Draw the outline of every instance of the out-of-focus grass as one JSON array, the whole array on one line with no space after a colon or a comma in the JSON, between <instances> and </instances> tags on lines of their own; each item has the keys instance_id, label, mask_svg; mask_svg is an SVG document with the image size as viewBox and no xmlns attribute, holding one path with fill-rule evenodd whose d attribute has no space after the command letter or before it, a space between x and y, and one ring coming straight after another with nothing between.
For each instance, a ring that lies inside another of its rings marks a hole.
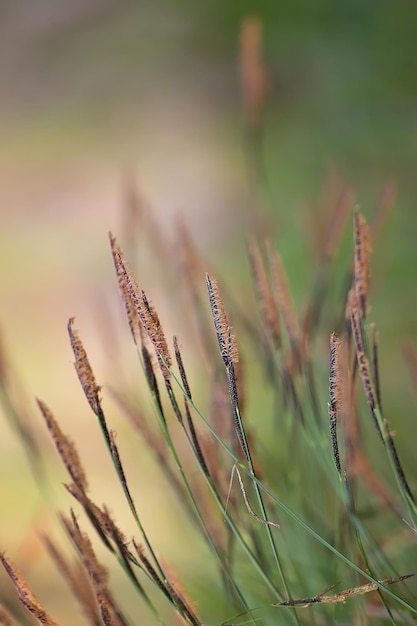
<instances>
[{"instance_id":1,"label":"out-of-focus grass","mask_svg":"<svg viewBox=\"0 0 417 626\"><path fill-rule=\"evenodd\" d=\"M222 265L231 283L248 286L242 275L241 224L246 223L246 212L253 202L246 185L237 65L237 41L240 19L254 8L251 2L218 2L197 7L190 2L174 10L168 6L116 9L101 17L37 37L21 56L15 71L6 72L5 100L0 121L2 140L0 148L2 225L0 263L2 333L31 398L35 394L48 397L65 422L83 424L86 452L91 449L93 427L85 423L82 401L76 388L64 329L68 315L80 315L96 348L94 355L106 372L95 317L96 298L113 287L105 238L108 228L117 228L125 170L133 171L170 232L171 211L184 211L193 225L197 243ZM332 168L343 182L352 184L364 213L369 213L388 178L395 178L400 193L373 256L374 286L372 301L380 334L386 413L397 418L399 446L411 446L407 434L412 419L406 411L411 393L398 342L399 332L417 338L415 281L417 216L414 207L417 188L415 183L417 83L412 61L417 53L415 30L417 11L411 2L381 3L377 8L356 3L339 8L325 2L268 3L256 8L265 22L265 62L270 74L270 97L266 112L263 154L268 183L264 199L277 225L277 242L287 267L296 302L302 306L311 275L305 260L309 226L306 216L322 203L322 185ZM23 529L29 524L22 509L15 509ZM155 271L147 263L141 270L150 282ZM236 243L223 245L235 233ZM8 465L13 454L2 455ZM26 476L22 483L33 489Z\"/></svg>"}]
</instances>

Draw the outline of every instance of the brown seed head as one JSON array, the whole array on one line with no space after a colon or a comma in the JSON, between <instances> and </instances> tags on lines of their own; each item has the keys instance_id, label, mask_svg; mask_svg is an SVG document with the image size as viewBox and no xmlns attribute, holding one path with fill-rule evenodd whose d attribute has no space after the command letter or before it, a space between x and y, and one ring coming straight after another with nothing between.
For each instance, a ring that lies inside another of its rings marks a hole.
<instances>
[{"instance_id":1,"label":"brown seed head","mask_svg":"<svg viewBox=\"0 0 417 626\"><path fill-rule=\"evenodd\" d=\"M42 539L52 559L71 590L74 596L79 602L86 617L91 624L100 624L100 617L98 613L96 601L87 575L80 562L77 562L73 567L68 561L56 543L44 534Z\"/></svg>"},{"instance_id":2,"label":"brown seed head","mask_svg":"<svg viewBox=\"0 0 417 626\"><path fill-rule=\"evenodd\" d=\"M371 252L368 226L363 215L359 213L359 209L356 207L354 215L354 282L357 300L361 315L365 316L367 312L367 303L370 281L370 252Z\"/></svg>"},{"instance_id":3,"label":"brown seed head","mask_svg":"<svg viewBox=\"0 0 417 626\"><path fill-rule=\"evenodd\" d=\"M37 404L45 420L48 429L54 441L57 450L64 464L72 479L79 489L85 493L88 489L88 482L75 445L70 439L63 434L51 411L45 403L38 399Z\"/></svg>"},{"instance_id":4,"label":"brown seed head","mask_svg":"<svg viewBox=\"0 0 417 626\"><path fill-rule=\"evenodd\" d=\"M97 414L100 410L101 406L101 401L99 395L101 387L97 385L93 371L90 364L85 350L77 332L73 328L74 318L70 318L67 326L71 344L75 358L74 366L88 402L93 411Z\"/></svg>"},{"instance_id":5,"label":"brown seed head","mask_svg":"<svg viewBox=\"0 0 417 626\"><path fill-rule=\"evenodd\" d=\"M20 600L23 605L36 619L39 623L45 626L58 626L56 622L51 618L40 604L29 585L17 568L5 555L4 553L0 553L0 560L6 572L17 590Z\"/></svg>"},{"instance_id":6,"label":"brown seed head","mask_svg":"<svg viewBox=\"0 0 417 626\"><path fill-rule=\"evenodd\" d=\"M132 306L146 333L153 345L163 374L166 380L170 378L169 368L172 364L172 360L168 349L168 345L156 310L151 306L144 291L140 290L124 259L120 249L111 238L113 256L119 283L121 293L128 294Z\"/></svg>"},{"instance_id":7,"label":"brown seed head","mask_svg":"<svg viewBox=\"0 0 417 626\"><path fill-rule=\"evenodd\" d=\"M295 307L289 290L288 283L280 256L274 251L271 245L267 245L267 249L269 262L277 293L277 299L279 308L290 340L291 347L299 369L301 356L300 352L301 345L301 334Z\"/></svg>"},{"instance_id":8,"label":"brown seed head","mask_svg":"<svg viewBox=\"0 0 417 626\"><path fill-rule=\"evenodd\" d=\"M109 236L112 254L118 282L120 296L122 300L132 337L136 345L137 342L137 337L139 333L139 319L133 302L130 294L127 288L125 277L119 260L122 256L121 250L117 243L115 238L110 231Z\"/></svg>"},{"instance_id":9,"label":"brown seed head","mask_svg":"<svg viewBox=\"0 0 417 626\"><path fill-rule=\"evenodd\" d=\"M341 353L342 343L341 339L337 337L336 333L332 332L330 339L330 358L329 381L329 390L330 402L336 411L339 409L342 396L342 355Z\"/></svg>"},{"instance_id":10,"label":"brown seed head","mask_svg":"<svg viewBox=\"0 0 417 626\"><path fill-rule=\"evenodd\" d=\"M216 279L206 274L206 280L211 310L221 355L226 368L239 360L239 356L238 349L235 337L232 333L224 307Z\"/></svg>"},{"instance_id":11,"label":"brown seed head","mask_svg":"<svg viewBox=\"0 0 417 626\"><path fill-rule=\"evenodd\" d=\"M279 314L278 309L273 294L270 283L268 280L264 264L259 246L253 242L250 242L248 248L250 262L257 292L260 303L263 321L267 334L271 339L274 347L280 347L281 343L281 332Z\"/></svg>"}]
</instances>

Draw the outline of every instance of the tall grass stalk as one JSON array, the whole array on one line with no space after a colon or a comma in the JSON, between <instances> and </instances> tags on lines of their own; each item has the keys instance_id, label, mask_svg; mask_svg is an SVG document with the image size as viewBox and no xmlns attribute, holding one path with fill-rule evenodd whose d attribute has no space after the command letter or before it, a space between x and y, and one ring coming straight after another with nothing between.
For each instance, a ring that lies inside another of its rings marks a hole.
<instances>
[{"instance_id":1,"label":"tall grass stalk","mask_svg":"<svg viewBox=\"0 0 417 626\"><path fill-rule=\"evenodd\" d=\"M343 189L320 232L315 258L316 270L301 313L296 306L283 256L275 248L269 206L271 201L262 148L268 76L262 61L262 24L255 18L247 18L241 27L240 60L246 161L249 195L259 210L249 215L248 257L254 293L242 286L238 297L217 281L183 222L179 220L175 253L171 254L157 222L130 183L127 188L124 226L126 256L111 232L109 238L119 292L143 382L132 388L117 382L119 365L113 364L112 384L101 388L71 317L67 329L80 383L134 523L135 536L127 539L110 501L98 507L90 495L89 480L76 446L64 433L48 406L38 399L38 407L71 482L66 485L69 513L56 512L57 525L64 529L68 545L42 533L44 546L68 587L69 602L79 606L80 624L114 626L190 624L196 626L362 624L412 624L417 622L417 594L413 577L417 553L416 464L395 441L395 415L390 422L383 411L384 382L380 377L377 331L370 321L370 254L396 190L389 182L369 225L354 203L353 189ZM115 411L103 409L102 395L111 396L134 436L138 436L160 470L162 485L178 505L172 518L183 558L174 557L178 574L162 555L146 519L148 503L138 499L137 475L143 480L141 457L134 472L125 458L123 432L117 440ZM14 375L4 350L0 348L0 399L25 449L35 478L49 507L53 506L49 484L57 478L46 473L46 453L36 438L34 425L13 389ZM143 231L168 277L167 291L183 309L184 324L172 315L170 322L179 326L172 343L148 293L140 287L126 258L132 258ZM2 565L17 593L0 586L0 624L34 623L53 626L58 623L36 597L26 577L5 553L0 554ZM354 224L350 259L340 254L349 217ZM417 389L417 352L408 341L404 351ZM134 594L129 600L112 589L115 581L128 581ZM98 540L93 542L84 528L86 524ZM106 551L112 567L103 565ZM194 560L190 574L185 561Z\"/></svg>"},{"instance_id":2,"label":"tall grass stalk","mask_svg":"<svg viewBox=\"0 0 417 626\"><path fill-rule=\"evenodd\" d=\"M135 481L127 474L111 423L114 417L104 415L100 388L72 318L67 327L75 359L75 368L89 406L95 415L116 476L136 524L139 538L128 541L106 506L98 507L89 496L89 481L74 443L67 438L44 401L37 403L72 482L65 488L137 593L137 605L124 607L110 590L108 574L74 512L58 517L79 559L71 564L55 541L45 537L45 544L89 624L139 624L142 603L148 608L146 623L173 624L165 611L167 603L183 622L194 625L219 623L314 624L358 620L370 624L376 606L379 623L410 623L417 615L417 605L411 589L405 586L412 572L402 571L400 556L388 556L381 545L389 532L406 531L410 548L415 550L416 509L412 485L383 412L376 329L368 323L369 276L368 229L364 218L355 209L352 287L341 307L348 322L335 330L320 322L314 285L309 307L316 312L300 321L291 298L282 262L269 244L248 246L260 321L232 299L233 332L216 279L207 273L208 304L201 305L202 292L196 280L187 283L195 309L197 333L204 335L200 354L216 394L222 389L222 400L210 417L194 398L178 335L173 341L174 361L159 316L145 292L139 288L113 235L109 236L122 301L154 411L154 417L134 411L118 388L113 394L149 447L191 525L212 555L222 593L222 606L215 610L192 583L186 592L150 538L135 498ZM272 400L273 413L253 421L254 407L245 403L246 389L240 354L252 353L248 373L264 368L263 389L254 390L256 398L266 393ZM377 476L360 435L366 415L360 406L361 385L375 435L366 425L367 439L374 437L396 480L392 484ZM36 599L25 601L32 589L5 554L2 561L26 609L42 624L56 623ZM90 594L84 597L75 582L74 567L80 567ZM318 386L329 360L327 393ZM365 500L372 502L372 525L363 513ZM333 590L336 570L345 583L342 591ZM251 341L244 343L240 334L247 328ZM325 335L330 338L329 358L325 355ZM212 343L217 342L220 359L216 356ZM328 293L320 283L321 298ZM238 478L227 486L234 472ZM326 270L330 290L331 271ZM262 441L263 430L270 434ZM342 318L336 310L333 319Z\"/></svg>"}]
</instances>

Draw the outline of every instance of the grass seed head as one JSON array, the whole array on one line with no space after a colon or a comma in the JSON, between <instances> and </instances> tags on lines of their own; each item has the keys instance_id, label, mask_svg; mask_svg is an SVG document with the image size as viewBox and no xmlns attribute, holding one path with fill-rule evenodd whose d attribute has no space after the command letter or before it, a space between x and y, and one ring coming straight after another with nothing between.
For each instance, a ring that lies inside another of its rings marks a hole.
<instances>
[{"instance_id":1,"label":"grass seed head","mask_svg":"<svg viewBox=\"0 0 417 626\"><path fill-rule=\"evenodd\" d=\"M99 395L101 387L97 385L93 371L88 359L87 354L77 332L73 328L75 318L70 318L67 326L71 344L75 358L74 366L85 395L90 406L94 413L99 413L101 406L101 401Z\"/></svg>"}]
</instances>

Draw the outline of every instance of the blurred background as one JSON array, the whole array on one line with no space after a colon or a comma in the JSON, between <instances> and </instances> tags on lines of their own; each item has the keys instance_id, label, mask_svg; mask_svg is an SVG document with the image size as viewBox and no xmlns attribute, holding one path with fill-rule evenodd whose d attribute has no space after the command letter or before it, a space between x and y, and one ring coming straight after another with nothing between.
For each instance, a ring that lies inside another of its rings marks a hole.
<instances>
[{"instance_id":1,"label":"blurred background","mask_svg":"<svg viewBox=\"0 0 417 626\"><path fill-rule=\"evenodd\" d=\"M107 238L109 229L122 236L126 184L138 187L167 238L172 238L176 216L182 213L205 257L214 258L222 274L244 282L242 261L250 213L258 210L270 215L278 228L277 238L298 304L302 302L311 272L305 257L309 230L322 208L350 185L365 215L370 215L384 192L391 195L393 208L384 225L373 257L374 285L371 311L382 336L382 373L388 414L402 416L410 401L410 385L401 352L401 339L417 335L415 272L417 225L417 6L413 0L371 2L316 0L181 2L51 1L3 0L0 4L0 244L1 330L6 352L25 391L18 390L19 400L35 418L34 428L44 431L32 400L36 395L45 400L77 443L92 473L100 479L106 462L104 453L95 449L96 429L75 378L65 325L73 314L101 384L112 375L108 365L112 345L104 345L97 315L103 300L115 298L116 287ZM17 436L1 412L0 490L2 505L0 524L1 547L17 559L43 507ZM263 31L253 36L265 74L262 90L262 129L253 140L247 130L251 109L243 94L242 23L255 12ZM139 277L159 302L153 262L144 254ZM256 192L249 166L251 145L258 149L262 162ZM171 543L166 521L151 517L156 535ZM157 494L143 486L153 508L162 505ZM398 446L413 446L403 430ZM97 482L97 491L104 494L108 486ZM50 596L49 581L42 592Z\"/></svg>"}]
</instances>

